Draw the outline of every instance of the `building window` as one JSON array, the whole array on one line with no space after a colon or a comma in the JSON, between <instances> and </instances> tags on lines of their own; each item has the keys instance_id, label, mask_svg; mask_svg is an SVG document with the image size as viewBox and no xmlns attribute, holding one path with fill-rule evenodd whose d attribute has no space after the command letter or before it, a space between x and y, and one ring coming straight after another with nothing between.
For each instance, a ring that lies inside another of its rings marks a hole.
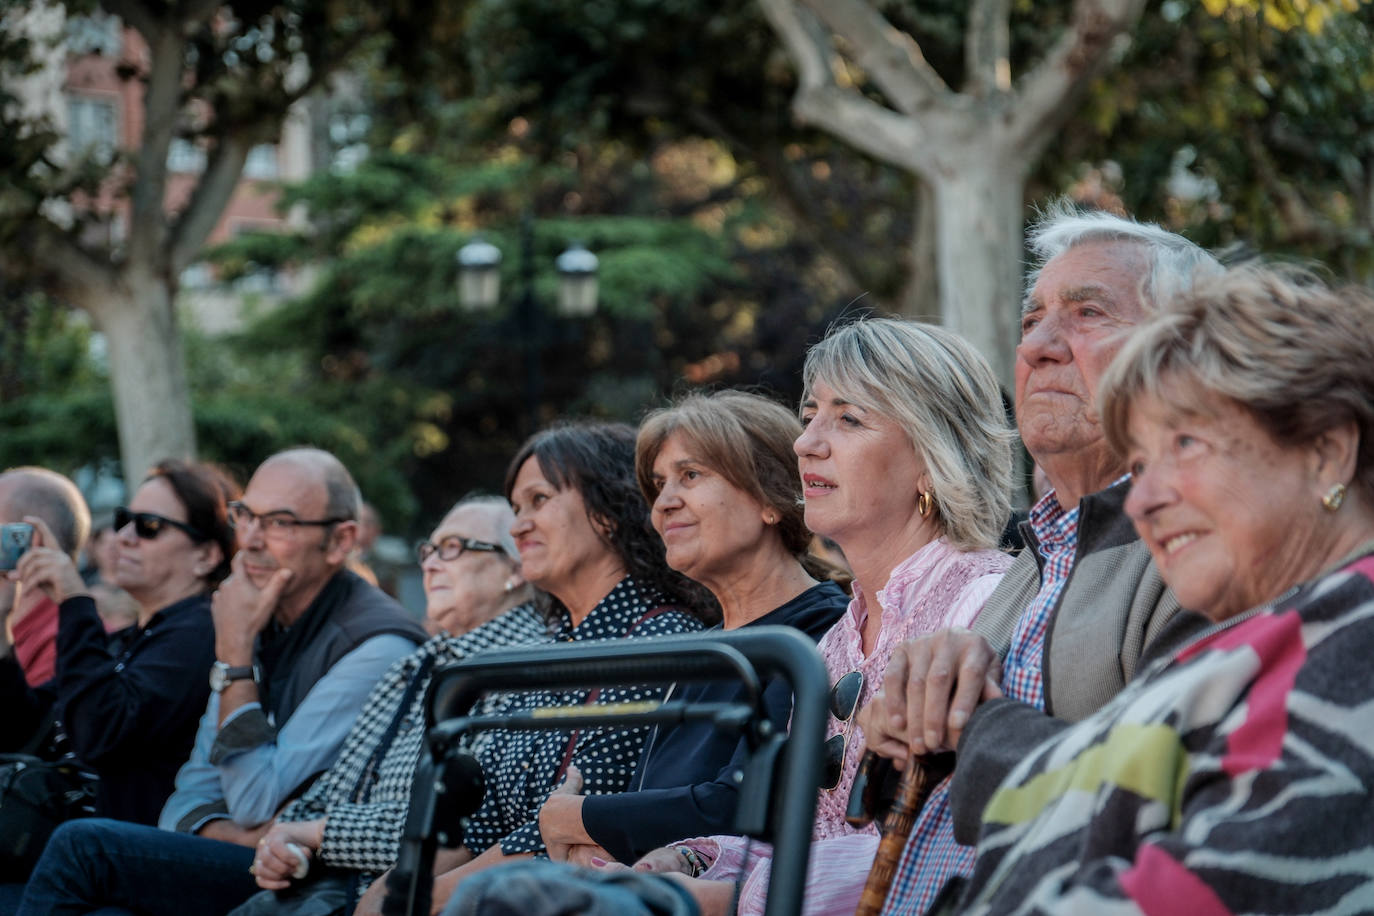
<instances>
[{"instance_id":1,"label":"building window","mask_svg":"<svg viewBox=\"0 0 1374 916\"><path fill-rule=\"evenodd\" d=\"M113 156L117 142L117 120L114 100L91 97L67 96L68 116L68 141L73 155L78 157L88 155L107 163Z\"/></svg>"},{"instance_id":2,"label":"building window","mask_svg":"<svg viewBox=\"0 0 1374 916\"><path fill-rule=\"evenodd\" d=\"M169 147L167 165L168 169L173 172L196 173L203 172L206 166L206 156L205 151L193 142L182 138L173 138Z\"/></svg>"},{"instance_id":3,"label":"building window","mask_svg":"<svg viewBox=\"0 0 1374 916\"><path fill-rule=\"evenodd\" d=\"M279 176L279 170L276 145L270 144L261 144L251 149L245 162L243 173L245 177L260 180L276 180Z\"/></svg>"},{"instance_id":4,"label":"building window","mask_svg":"<svg viewBox=\"0 0 1374 916\"><path fill-rule=\"evenodd\" d=\"M122 28L120 20L116 17L96 10L89 14L69 16L66 21L64 30L67 49L72 55L99 54L117 58L122 48Z\"/></svg>"}]
</instances>

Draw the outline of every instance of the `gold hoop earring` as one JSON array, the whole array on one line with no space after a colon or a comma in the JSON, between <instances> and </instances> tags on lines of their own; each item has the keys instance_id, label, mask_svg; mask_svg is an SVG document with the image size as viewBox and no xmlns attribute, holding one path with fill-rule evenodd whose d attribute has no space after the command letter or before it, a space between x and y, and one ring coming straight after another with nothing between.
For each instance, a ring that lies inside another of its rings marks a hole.
<instances>
[{"instance_id":1,"label":"gold hoop earring","mask_svg":"<svg viewBox=\"0 0 1374 916\"><path fill-rule=\"evenodd\" d=\"M1341 483L1335 483L1322 498L1322 504L1327 511L1334 512L1338 510L1343 503L1347 490L1346 484Z\"/></svg>"},{"instance_id":2,"label":"gold hoop earring","mask_svg":"<svg viewBox=\"0 0 1374 916\"><path fill-rule=\"evenodd\" d=\"M922 491L918 497L917 502L917 509L922 518L928 518L934 510L934 501L933 496L930 491Z\"/></svg>"},{"instance_id":3,"label":"gold hoop earring","mask_svg":"<svg viewBox=\"0 0 1374 916\"><path fill-rule=\"evenodd\" d=\"M775 524L778 520L774 514L770 512L769 514L765 516L765 522L767 525L771 525Z\"/></svg>"}]
</instances>

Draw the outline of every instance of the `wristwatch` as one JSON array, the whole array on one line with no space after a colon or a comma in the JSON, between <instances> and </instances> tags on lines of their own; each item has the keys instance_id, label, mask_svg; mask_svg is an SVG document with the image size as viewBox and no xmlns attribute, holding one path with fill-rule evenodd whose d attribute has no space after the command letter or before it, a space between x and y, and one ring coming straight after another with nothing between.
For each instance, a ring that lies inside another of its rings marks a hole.
<instances>
[{"instance_id":1,"label":"wristwatch","mask_svg":"<svg viewBox=\"0 0 1374 916\"><path fill-rule=\"evenodd\" d=\"M252 679L255 683L260 679L257 665L241 666L231 666L224 662L216 660L213 664L209 674L209 684L214 693L221 693L233 680Z\"/></svg>"}]
</instances>

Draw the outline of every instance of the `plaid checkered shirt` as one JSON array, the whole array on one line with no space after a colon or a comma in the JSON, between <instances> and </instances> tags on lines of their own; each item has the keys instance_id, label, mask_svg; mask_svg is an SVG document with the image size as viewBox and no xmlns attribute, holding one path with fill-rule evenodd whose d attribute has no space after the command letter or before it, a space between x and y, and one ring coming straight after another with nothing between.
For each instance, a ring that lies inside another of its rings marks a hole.
<instances>
[{"instance_id":1,"label":"plaid checkered shirt","mask_svg":"<svg viewBox=\"0 0 1374 916\"><path fill-rule=\"evenodd\" d=\"M327 818L319 857L328 866L358 872L357 893L361 893L374 878L395 863L425 729L425 689L435 669L458 662L487 649L550 641L548 627L530 604L521 605L460 636L436 635L391 667L373 690L346 739L337 760L302 797L285 808L279 819L286 822ZM504 694L485 699L479 707L481 713L499 713L508 700Z\"/></svg>"},{"instance_id":2,"label":"plaid checkered shirt","mask_svg":"<svg viewBox=\"0 0 1374 916\"><path fill-rule=\"evenodd\" d=\"M1005 695L1044 710L1042 671L1044 643L1050 617L1067 582L1077 547L1079 507L1065 510L1051 491L1030 510L1029 520L1043 564L1040 590L1017 623L1003 667L1001 687ZM949 879L972 872L975 849L955 842L949 802L949 778L934 789L914 826L898 868L883 913L910 916L925 913Z\"/></svg>"}]
</instances>

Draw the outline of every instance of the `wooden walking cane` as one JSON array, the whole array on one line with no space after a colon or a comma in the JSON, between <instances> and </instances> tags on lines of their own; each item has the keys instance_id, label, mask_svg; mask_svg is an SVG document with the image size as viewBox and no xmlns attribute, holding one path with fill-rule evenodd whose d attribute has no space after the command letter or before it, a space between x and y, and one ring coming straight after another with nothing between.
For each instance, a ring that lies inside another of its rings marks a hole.
<instances>
[{"instance_id":1,"label":"wooden walking cane","mask_svg":"<svg viewBox=\"0 0 1374 916\"><path fill-rule=\"evenodd\" d=\"M882 909L914 824L930 794L952 769L953 754L943 754L930 757L911 758L898 783L892 805L883 818L881 829L882 837L856 912L856 916L878 916ZM858 827L870 821L877 813L882 784L891 770L891 762L869 750L862 757L845 818Z\"/></svg>"}]
</instances>

